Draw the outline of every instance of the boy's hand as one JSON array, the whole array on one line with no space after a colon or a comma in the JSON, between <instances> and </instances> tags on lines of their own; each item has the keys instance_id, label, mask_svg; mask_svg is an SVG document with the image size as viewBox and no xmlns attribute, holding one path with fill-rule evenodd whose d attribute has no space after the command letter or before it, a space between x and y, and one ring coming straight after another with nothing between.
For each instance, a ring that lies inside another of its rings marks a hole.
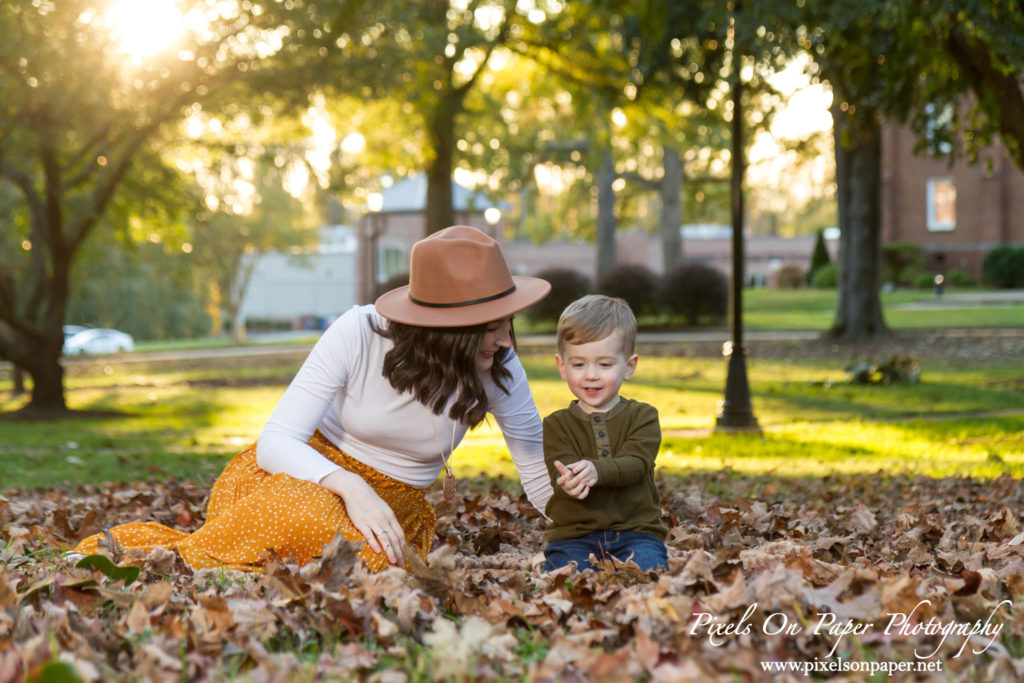
<instances>
[{"instance_id":1,"label":"boy's hand","mask_svg":"<svg viewBox=\"0 0 1024 683\"><path fill-rule=\"evenodd\" d=\"M559 461L553 462L560 475L556 482L568 495L582 500L587 497L592 486L596 485L598 478L596 468L591 460L581 460L566 466Z\"/></svg>"}]
</instances>

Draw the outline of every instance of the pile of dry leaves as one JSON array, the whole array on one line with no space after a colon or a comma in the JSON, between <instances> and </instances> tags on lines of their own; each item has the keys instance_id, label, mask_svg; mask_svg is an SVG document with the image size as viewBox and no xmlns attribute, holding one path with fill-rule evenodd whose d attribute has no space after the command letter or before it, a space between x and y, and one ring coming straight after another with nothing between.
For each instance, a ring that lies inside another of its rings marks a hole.
<instances>
[{"instance_id":1,"label":"pile of dry leaves","mask_svg":"<svg viewBox=\"0 0 1024 683\"><path fill-rule=\"evenodd\" d=\"M139 570L93 562L92 568L74 567L55 551L107 525L150 519L186 529L201 523L205 489L173 482L29 493L13 490L0 497L0 681L34 680L220 680L462 680L479 679L572 681L805 680L805 676L859 680L892 672L892 680L1020 680L1024 675L1024 536L1018 514L1024 507L1021 481L1006 477L994 481L878 476L769 481L724 474L661 482L666 523L670 525L670 570L657 577L644 576L634 565L578 574L537 571L543 523L527 504L495 489L480 495L465 490L453 505L434 495L441 518L436 545L426 564L369 575L356 563L351 544L334 542L315 563L302 567L272 562L263 573L188 571L171 551L116 559ZM772 666L803 667L795 671L768 670Z\"/></svg>"}]
</instances>

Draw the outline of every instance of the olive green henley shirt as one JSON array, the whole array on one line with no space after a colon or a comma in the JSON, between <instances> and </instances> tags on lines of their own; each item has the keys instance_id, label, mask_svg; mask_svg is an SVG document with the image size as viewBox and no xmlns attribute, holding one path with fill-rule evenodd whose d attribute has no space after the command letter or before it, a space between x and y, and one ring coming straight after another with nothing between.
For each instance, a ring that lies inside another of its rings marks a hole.
<instances>
[{"instance_id":1,"label":"olive green henley shirt","mask_svg":"<svg viewBox=\"0 0 1024 683\"><path fill-rule=\"evenodd\" d=\"M571 539L595 532L612 530L646 532L665 540L668 531L661 521L660 499L654 480L653 471L661 440L661 434L657 410L653 406L630 399L621 398L611 410L601 413L585 413L574 399L568 408L551 413L543 422L543 441L544 455L554 491L544 510L551 521L545 533L547 541ZM593 460L598 476L597 482L582 501L570 496L556 483L559 474L553 463L557 460L566 466L583 459Z\"/></svg>"}]
</instances>

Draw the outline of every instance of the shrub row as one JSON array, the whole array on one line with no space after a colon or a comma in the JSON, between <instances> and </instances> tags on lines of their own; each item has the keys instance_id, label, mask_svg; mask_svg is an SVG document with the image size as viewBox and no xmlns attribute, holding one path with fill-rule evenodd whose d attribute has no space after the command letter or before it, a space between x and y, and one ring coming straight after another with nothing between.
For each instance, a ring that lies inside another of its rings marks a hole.
<instances>
[{"instance_id":1,"label":"shrub row","mask_svg":"<svg viewBox=\"0 0 1024 683\"><path fill-rule=\"evenodd\" d=\"M895 242L882 245L882 281L898 287L929 288L934 286L935 272L925 269L926 257L924 249L919 245L906 242ZM987 254L983 279L988 283L998 287L1024 286L1024 256L1016 257L1008 255L1014 248L1000 247ZM837 286L838 276L838 265L822 261L806 272L807 282L814 288L833 288ZM960 288L977 284L966 270L954 268L945 273L945 284ZM783 268L779 273L778 285L782 288L794 288L799 286L799 267L790 265ZM1014 282L1014 272L1020 273L1018 284L1001 284ZM1014 258L1019 258L1020 262L1013 266Z\"/></svg>"},{"instance_id":2,"label":"shrub row","mask_svg":"<svg viewBox=\"0 0 1024 683\"><path fill-rule=\"evenodd\" d=\"M729 289L727 277L714 267L698 262L684 262L664 276L659 276L646 266L623 263L600 276L595 285L590 278L575 270L566 268L550 268L536 274L551 283L552 289L548 297L526 311L525 315L533 321L556 321L565 307L573 301L589 293L598 293L625 299L637 316L665 313L684 316L690 325L697 325L703 319L720 320L727 314Z\"/></svg>"},{"instance_id":3,"label":"shrub row","mask_svg":"<svg viewBox=\"0 0 1024 683\"><path fill-rule=\"evenodd\" d=\"M552 289L548 296L523 313L529 320L556 322L564 309L575 300L589 293L598 293L625 299L637 317L665 313L685 316L689 324L697 325L703 317L716 321L726 316L728 305L728 281L725 275L712 266L696 262L685 262L663 277L643 265L623 264L603 274L598 280L595 287L591 279L578 271L567 268L549 268L535 275L550 282ZM401 273L378 285L374 294L375 298L392 289L409 284L409 273Z\"/></svg>"},{"instance_id":4,"label":"shrub row","mask_svg":"<svg viewBox=\"0 0 1024 683\"><path fill-rule=\"evenodd\" d=\"M998 288L1009 288L1024 287L1024 247L999 246L989 251L983 259L982 268L983 278L986 283Z\"/></svg>"},{"instance_id":5,"label":"shrub row","mask_svg":"<svg viewBox=\"0 0 1024 683\"><path fill-rule=\"evenodd\" d=\"M828 264L815 271L810 283L812 287L826 289L836 287L838 282L838 266L834 264ZM945 276L945 284L954 287L966 287L975 286L975 282L967 272L961 269L951 269ZM908 276L908 285L918 289L925 289L933 287L935 274L931 272L920 271ZM779 287L785 287L780 276Z\"/></svg>"}]
</instances>

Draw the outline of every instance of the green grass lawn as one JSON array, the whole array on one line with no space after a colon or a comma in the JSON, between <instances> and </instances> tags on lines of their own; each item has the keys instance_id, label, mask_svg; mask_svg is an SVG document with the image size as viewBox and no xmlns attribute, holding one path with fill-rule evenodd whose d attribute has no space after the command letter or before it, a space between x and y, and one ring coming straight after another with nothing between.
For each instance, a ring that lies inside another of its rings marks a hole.
<instances>
[{"instance_id":1,"label":"green grass lawn","mask_svg":"<svg viewBox=\"0 0 1024 683\"><path fill-rule=\"evenodd\" d=\"M832 473L916 472L930 476L1024 474L1024 395L1006 378L1022 376L1019 364L923 363L922 382L913 385L857 386L846 384L842 363L756 360L748 366L754 411L765 432L761 436L712 433L725 381L726 363L720 359L641 358L636 377L624 386L623 394L655 405L659 410L664 437L659 464L665 474L685 475L686 471L729 468L740 473L815 476ZM456 452L453 465L465 475L488 474L514 475L513 466L503 447L499 428L491 423L475 429ZM526 357L524 361L541 415L564 406L572 397L546 357ZM981 418L971 416L984 412L1017 410L1020 414Z\"/></svg>"},{"instance_id":2,"label":"green grass lawn","mask_svg":"<svg viewBox=\"0 0 1024 683\"><path fill-rule=\"evenodd\" d=\"M957 290L947 291L942 308L937 304L935 294L929 290L898 290L881 294L885 320L891 328L902 329L980 327L1024 327L1024 305L975 305L959 307L956 303ZM831 326L835 314L837 294L836 290L819 290L815 289L785 290L752 289L744 291L744 323L748 330L825 330ZM934 305L926 308L911 306L922 303Z\"/></svg>"},{"instance_id":3,"label":"green grass lawn","mask_svg":"<svg viewBox=\"0 0 1024 683\"><path fill-rule=\"evenodd\" d=\"M975 289L965 290L947 289L942 299L938 301L931 290L898 290L882 293L883 314L888 325L894 329L983 328L1024 327L1024 304L1018 303L1014 305L970 304L958 302L957 296L961 294L983 294L984 290ZM762 331L807 330L825 330L832 326L836 310L837 290L811 289L784 290L755 288L743 290L744 329ZM686 320L660 315L643 317L639 321L643 329L686 329ZM524 334L554 333L554 322L535 323L524 319L517 319L517 330Z\"/></svg>"},{"instance_id":4,"label":"green grass lawn","mask_svg":"<svg viewBox=\"0 0 1024 683\"><path fill-rule=\"evenodd\" d=\"M1024 327L1024 305L975 305L960 308L955 302L955 296L960 293L983 291L950 289L945 299L951 307L913 307L917 304L935 302L935 295L929 290L899 290L881 294L886 323L893 329L985 328ZM753 331L826 330L831 326L835 315L837 292L833 290L809 288L794 290L760 289L744 289L744 328ZM224 348L234 345L226 336L204 339L136 341L136 352L153 352ZM689 329L683 318L659 315L640 318L641 327L651 329ZM554 334L556 323L549 321L537 323L519 315L515 321L518 334ZM309 345L318 338L317 332L285 338L275 337L271 344ZM265 343L259 335L251 335L249 345ZM728 322L720 321L716 326L724 328Z\"/></svg>"},{"instance_id":5,"label":"green grass lawn","mask_svg":"<svg viewBox=\"0 0 1024 683\"><path fill-rule=\"evenodd\" d=\"M1024 395L1019 388L1024 371L1014 363L922 361L920 384L883 387L846 385L842 361L752 360L748 369L755 413L765 432L760 436L711 433L725 381L725 362L720 358L643 357L635 378L624 387L623 393L659 408L664 438L659 464L664 474L683 476L690 472L727 469L752 475L819 476L831 473L915 472L931 476L1024 474ZM107 373L69 377L68 403L73 408L114 414L39 423L0 420L0 488L49 486L63 482L97 482L172 477L209 483L231 456L254 441L296 366L265 366L247 370L172 372L124 370L122 365ZM495 423L491 420L471 432L452 459L458 475L515 478L514 469ZM572 398L547 354L523 357L541 415L562 407ZM0 382L0 411L11 411L19 405L5 398L10 387Z\"/></svg>"}]
</instances>

